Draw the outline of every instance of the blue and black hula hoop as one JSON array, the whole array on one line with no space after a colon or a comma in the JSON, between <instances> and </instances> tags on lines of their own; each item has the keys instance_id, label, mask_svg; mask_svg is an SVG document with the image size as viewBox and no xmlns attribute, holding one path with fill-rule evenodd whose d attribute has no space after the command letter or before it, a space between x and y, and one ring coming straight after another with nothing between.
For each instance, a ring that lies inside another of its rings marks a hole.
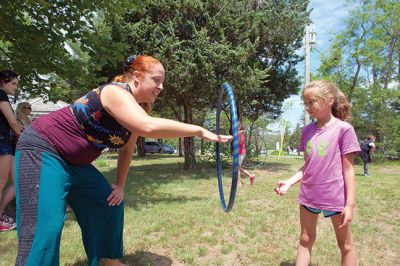
<instances>
[{"instance_id":1,"label":"blue and black hula hoop","mask_svg":"<svg viewBox=\"0 0 400 266\"><path fill-rule=\"evenodd\" d=\"M220 143L216 142L216 158L217 162L218 184L220 199L222 207L225 212L229 212L232 208L234 203L237 187L238 174L239 166L239 149L238 126L238 118L237 113L236 104L233 91L230 85L226 82L220 87L217 103L216 126L216 134L219 135L220 133L220 117L222 108L222 104L224 93L226 91L228 103L230 107L231 119L232 134L233 138L232 142L233 152L233 159L232 163L233 167L232 172L232 181L230 194L228 206L226 206L223 188L221 165L220 154Z\"/></svg>"}]
</instances>

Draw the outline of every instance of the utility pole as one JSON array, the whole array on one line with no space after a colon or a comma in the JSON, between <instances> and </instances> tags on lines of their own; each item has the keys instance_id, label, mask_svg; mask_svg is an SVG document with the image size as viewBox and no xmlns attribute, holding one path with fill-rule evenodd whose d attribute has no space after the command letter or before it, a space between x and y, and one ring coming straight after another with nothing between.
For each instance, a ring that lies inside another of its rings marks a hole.
<instances>
[{"instance_id":1,"label":"utility pole","mask_svg":"<svg viewBox=\"0 0 400 266\"><path fill-rule=\"evenodd\" d=\"M315 45L315 39L316 33L313 31L309 31L307 28L305 38L305 79L304 86L306 86L310 81L310 53L311 47L314 43ZM310 117L306 110L307 109L304 109L305 117L304 121L304 125L306 125L310 123Z\"/></svg>"}]
</instances>

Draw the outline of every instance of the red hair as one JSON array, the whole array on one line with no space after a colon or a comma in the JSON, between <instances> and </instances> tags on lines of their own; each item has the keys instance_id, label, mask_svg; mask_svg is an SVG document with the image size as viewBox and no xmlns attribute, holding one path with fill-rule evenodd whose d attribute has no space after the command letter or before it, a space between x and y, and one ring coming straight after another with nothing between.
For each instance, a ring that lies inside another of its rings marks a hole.
<instances>
[{"instance_id":1,"label":"red hair","mask_svg":"<svg viewBox=\"0 0 400 266\"><path fill-rule=\"evenodd\" d=\"M112 80L112 82L125 82L127 81L129 76L135 71L140 72L138 73L144 74L148 72L152 66L157 64L161 64L161 62L154 58L150 56L143 55L139 55L133 60L125 70L123 74L115 76ZM150 103L140 103L140 106L148 113L150 113L152 108L152 104Z\"/></svg>"},{"instance_id":2,"label":"red hair","mask_svg":"<svg viewBox=\"0 0 400 266\"><path fill-rule=\"evenodd\" d=\"M112 80L114 82L126 82L128 77L135 71L140 72L138 73L144 74L148 72L152 66L157 64L161 64L162 63L158 60L150 56L143 55L139 55L130 63L128 68L125 70L123 74L115 76Z\"/></svg>"}]
</instances>

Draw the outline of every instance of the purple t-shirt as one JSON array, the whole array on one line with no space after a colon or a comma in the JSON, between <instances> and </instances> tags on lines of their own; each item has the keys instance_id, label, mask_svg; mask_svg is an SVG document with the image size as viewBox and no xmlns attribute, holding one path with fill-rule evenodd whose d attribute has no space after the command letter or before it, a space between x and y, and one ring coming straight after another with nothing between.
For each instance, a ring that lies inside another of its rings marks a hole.
<instances>
[{"instance_id":1,"label":"purple t-shirt","mask_svg":"<svg viewBox=\"0 0 400 266\"><path fill-rule=\"evenodd\" d=\"M31 126L51 144L52 144L62 158L68 163L76 165L87 165L94 161L101 153L102 149L96 147L85 138L85 134L80 127L76 118L68 106L38 118L31 123Z\"/></svg>"},{"instance_id":2,"label":"purple t-shirt","mask_svg":"<svg viewBox=\"0 0 400 266\"><path fill-rule=\"evenodd\" d=\"M304 175L301 181L299 199L299 203L311 207L323 210L334 211L342 211L346 203L346 196L344 178L342 163L342 157L347 154L360 151L360 146L353 127L348 123L337 119L334 123L325 128L317 128L316 123L312 123L306 126L303 130L299 149L305 153Z\"/></svg>"}]
</instances>

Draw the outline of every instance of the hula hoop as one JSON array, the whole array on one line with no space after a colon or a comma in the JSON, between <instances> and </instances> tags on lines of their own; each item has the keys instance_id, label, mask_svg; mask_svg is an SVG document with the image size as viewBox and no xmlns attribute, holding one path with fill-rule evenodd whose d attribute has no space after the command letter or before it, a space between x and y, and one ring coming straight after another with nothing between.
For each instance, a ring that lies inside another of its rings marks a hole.
<instances>
[{"instance_id":1,"label":"hula hoop","mask_svg":"<svg viewBox=\"0 0 400 266\"><path fill-rule=\"evenodd\" d=\"M267 146L265 142L266 141L260 140L262 141L262 145L261 149L263 149L265 150L265 154L261 160L256 163L252 165L249 165L249 162L253 161L250 159L253 159L246 156L246 157L241 166L242 168L247 169L253 169L258 167L265 163L265 160L266 162L268 156L268 152L266 148ZM256 157L260 157L261 154L260 154Z\"/></svg>"},{"instance_id":2,"label":"hula hoop","mask_svg":"<svg viewBox=\"0 0 400 266\"><path fill-rule=\"evenodd\" d=\"M238 120L236 108L236 104L233 92L229 84L225 82L221 86L219 92L217 103L216 126L216 134L219 135L220 133L220 116L222 107L222 103L224 92L226 91L230 108L233 140L232 142L233 148L233 158L232 165L233 163L231 188L228 206L226 206L223 188L222 175L221 171L220 148L220 143L216 142L216 154L217 166L218 182L219 194L222 207L225 212L229 212L232 208L234 203L237 187L238 172L239 166L239 149L238 126Z\"/></svg>"}]
</instances>

